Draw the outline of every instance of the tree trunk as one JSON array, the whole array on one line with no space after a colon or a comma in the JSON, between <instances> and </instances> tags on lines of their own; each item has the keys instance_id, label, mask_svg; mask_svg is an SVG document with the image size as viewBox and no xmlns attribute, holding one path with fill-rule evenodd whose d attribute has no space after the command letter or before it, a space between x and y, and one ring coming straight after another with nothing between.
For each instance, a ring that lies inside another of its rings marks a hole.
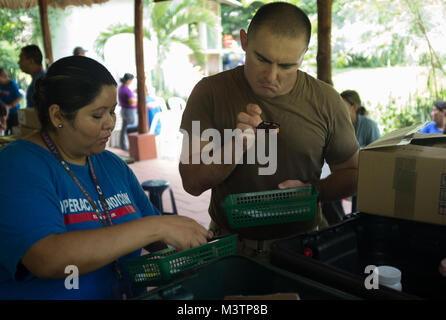
<instances>
[{"instance_id":1,"label":"tree trunk","mask_svg":"<svg viewBox=\"0 0 446 320\"><path fill-rule=\"evenodd\" d=\"M138 97L137 101L138 117L138 133L143 134L148 132L148 116L146 108L145 89L145 76L144 65L143 42L143 0L135 0L135 48L136 61L137 81L137 93Z\"/></svg>"},{"instance_id":2,"label":"tree trunk","mask_svg":"<svg viewBox=\"0 0 446 320\"><path fill-rule=\"evenodd\" d=\"M51 37L48 20L48 14L47 10L48 4L48 0L39 0L39 9L41 26L42 30L44 49L46 60L45 68L46 67L47 69L49 65L53 63L53 57L52 50Z\"/></svg>"},{"instance_id":3,"label":"tree trunk","mask_svg":"<svg viewBox=\"0 0 446 320\"><path fill-rule=\"evenodd\" d=\"M331 20L332 4L332 0L317 0L318 18L318 38L317 61L317 78L333 86L332 78L331 65Z\"/></svg>"}]
</instances>

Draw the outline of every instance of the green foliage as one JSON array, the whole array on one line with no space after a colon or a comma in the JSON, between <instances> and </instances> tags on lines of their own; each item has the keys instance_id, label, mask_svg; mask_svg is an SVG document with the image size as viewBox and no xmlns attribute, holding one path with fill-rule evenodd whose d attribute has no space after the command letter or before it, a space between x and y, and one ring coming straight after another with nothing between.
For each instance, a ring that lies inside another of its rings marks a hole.
<instances>
[{"instance_id":1,"label":"green foliage","mask_svg":"<svg viewBox=\"0 0 446 320\"><path fill-rule=\"evenodd\" d=\"M446 10L446 2L434 0L407 0L393 1L371 0L333 0L333 32L332 36L333 48L333 61L337 67L375 67L411 65L419 63L426 64L431 62L431 55L436 56L435 52L429 43L430 34L441 32L437 25L431 21L433 14L440 10ZM359 38L356 31L360 27L362 31Z\"/></svg>"},{"instance_id":2,"label":"green foliage","mask_svg":"<svg viewBox=\"0 0 446 320\"><path fill-rule=\"evenodd\" d=\"M11 43L16 42L24 43L26 40L22 35L24 31L28 24L26 18L26 14L24 10L16 10L0 9L0 39Z\"/></svg>"},{"instance_id":3,"label":"green foliage","mask_svg":"<svg viewBox=\"0 0 446 320\"><path fill-rule=\"evenodd\" d=\"M439 96L436 99L431 96L424 96L418 95L409 98L408 102L403 104L394 98L390 98L388 103L385 105L378 104L375 109L377 114L376 118L383 129L384 134L395 130L426 121L431 121L430 113L431 113L433 103L437 100L444 100L446 97L446 89L442 89Z\"/></svg>"},{"instance_id":4,"label":"green foliage","mask_svg":"<svg viewBox=\"0 0 446 320\"><path fill-rule=\"evenodd\" d=\"M32 25L32 19L28 10L19 9L21 10L0 9L0 67L4 67L8 72L9 75L12 79L16 80L20 88L26 88L26 76L21 71L18 65L18 61L21 47L29 43L33 35L28 31Z\"/></svg>"},{"instance_id":5,"label":"green foliage","mask_svg":"<svg viewBox=\"0 0 446 320\"><path fill-rule=\"evenodd\" d=\"M249 24L251 20L258 8L262 6L265 3L262 1L252 1L249 5L240 7L234 7L227 5L222 4L221 9L221 14L222 22L223 34L227 35L231 35L235 38L237 38L241 29L247 30Z\"/></svg>"},{"instance_id":6,"label":"green foliage","mask_svg":"<svg viewBox=\"0 0 446 320\"><path fill-rule=\"evenodd\" d=\"M191 49L198 64L204 66L206 62L206 58L201 49L198 38L194 37L185 38L179 37L176 33L177 30L186 25L193 25L201 22L213 27L215 24L215 16L206 7L206 2L202 0L186 0L182 1L178 0L153 3L152 1L146 0L144 6L146 11L144 16L149 17L145 22L143 32L145 38L152 41L156 44L157 52L157 58L154 77L158 93L163 92L164 88L163 74L161 69L161 65L165 59L173 42L180 43ZM134 27L123 24L119 24L111 26L101 33L96 40L94 45L96 53L104 59L104 49L105 45L110 38L116 35L124 33L134 33Z\"/></svg>"},{"instance_id":7,"label":"green foliage","mask_svg":"<svg viewBox=\"0 0 446 320\"><path fill-rule=\"evenodd\" d=\"M5 68L12 79L16 80L20 88L25 89L28 76L21 71L18 65L18 61L21 48L29 44L38 44L42 49L42 35L40 23L40 15L37 7L26 10L24 9L13 10L9 9L0 9L0 66ZM49 6L48 15L50 29L56 28L61 22L62 18L69 14L69 10L54 9Z\"/></svg>"}]
</instances>

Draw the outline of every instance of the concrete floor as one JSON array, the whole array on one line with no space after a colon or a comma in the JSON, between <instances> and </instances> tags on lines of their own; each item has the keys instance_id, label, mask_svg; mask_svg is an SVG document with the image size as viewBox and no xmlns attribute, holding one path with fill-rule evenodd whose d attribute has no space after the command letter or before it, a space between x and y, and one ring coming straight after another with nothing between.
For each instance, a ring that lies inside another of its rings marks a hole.
<instances>
[{"instance_id":1,"label":"concrete floor","mask_svg":"<svg viewBox=\"0 0 446 320\"><path fill-rule=\"evenodd\" d=\"M183 189L178 167L178 160L167 160L158 158L158 159L139 161L129 164L129 166L133 171L136 176L141 183L144 181L149 180L159 179L168 181L173 191L178 214L192 218L202 225L207 228L211 219L208 214L208 207L210 199L211 191L209 190L197 197L190 195ZM163 203L164 211L171 212L172 210L171 202L169 192L163 192ZM110 151L121 156L128 156L128 152L115 148L106 148Z\"/></svg>"}]
</instances>

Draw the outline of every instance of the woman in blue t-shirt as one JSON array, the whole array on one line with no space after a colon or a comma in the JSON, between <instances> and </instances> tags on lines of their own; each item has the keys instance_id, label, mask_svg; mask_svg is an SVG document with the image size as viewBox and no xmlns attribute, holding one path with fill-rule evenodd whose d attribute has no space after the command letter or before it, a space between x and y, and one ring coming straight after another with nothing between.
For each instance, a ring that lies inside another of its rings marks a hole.
<instances>
[{"instance_id":1,"label":"woman in blue t-shirt","mask_svg":"<svg viewBox=\"0 0 446 320\"><path fill-rule=\"evenodd\" d=\"M59 60L52 64L45 77L37 81L35 94L36 108L43 130L26 139L21 139L11 143L0 151L0 289L0 299L111 299L120 296L126 286L119 280L120 262L126 258L140 255L142 247L160 241L182 250L207 243L208 231L192 219L182 216L160 216L158 211L153 207L130 168L119 157L104 149L115 125L115 111L117 97L116 82L106 68L94 60L86 57L70 56ZM78 281L67 282L67 276L76 276L78 271Z\"/></svg>"},{"instance_id":2,"label":"woman in blue t-shirt","mask_svg":"<svg viewBox=\"0 0 446 320\"><path fill-rule=\"evenodd\" d=\"M433 105L431 113L432 122L429 123L418 132L422 133L428 133L432 134L439 133L443 133L445 129L446 123L446 101L443 101L439 100L441 101L436 101Z\"/></svg>"}]
</instances>

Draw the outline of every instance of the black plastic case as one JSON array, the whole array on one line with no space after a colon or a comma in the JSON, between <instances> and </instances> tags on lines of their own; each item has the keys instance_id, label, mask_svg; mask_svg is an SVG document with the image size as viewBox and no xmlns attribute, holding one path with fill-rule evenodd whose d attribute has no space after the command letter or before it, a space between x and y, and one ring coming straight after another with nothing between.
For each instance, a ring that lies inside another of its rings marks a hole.
<instances>
[{"instance_id":1,"label":"black plastic case","mask_svg":"<svg viewBox=\"0 0 446 320\"><path fill-rule=\"evenodd\" d=\"M368 214L364 213L358 213L352 215L344 221L326 229L308 234L300 235L276 242L272 245L271 262L274 265L366 299L446 299L446 278L441 276L438 269L441 260L446 258L446 226L437 225ZM366 289L365 280L370 274L364 273L367 265L388 265L396 267L402 272L402 292L387 288L381 285L378 289Z\"/></svg>"},{"instance_id":2,"label":"black plastic case","mask_svg":"<svg viewBox=\"0 0 446 320\"><path fill-rule=\"evenodd\" d=\"M359 298L353 295L306 278L243 256L231 255L211 262L185 274L182 279L178 279L169 284L158 288L138 297L137 299L148 300L221 300L228 296L259 296L280 293L297 293L301 300L358 300Z\"/></svg>"}]
</instances>

